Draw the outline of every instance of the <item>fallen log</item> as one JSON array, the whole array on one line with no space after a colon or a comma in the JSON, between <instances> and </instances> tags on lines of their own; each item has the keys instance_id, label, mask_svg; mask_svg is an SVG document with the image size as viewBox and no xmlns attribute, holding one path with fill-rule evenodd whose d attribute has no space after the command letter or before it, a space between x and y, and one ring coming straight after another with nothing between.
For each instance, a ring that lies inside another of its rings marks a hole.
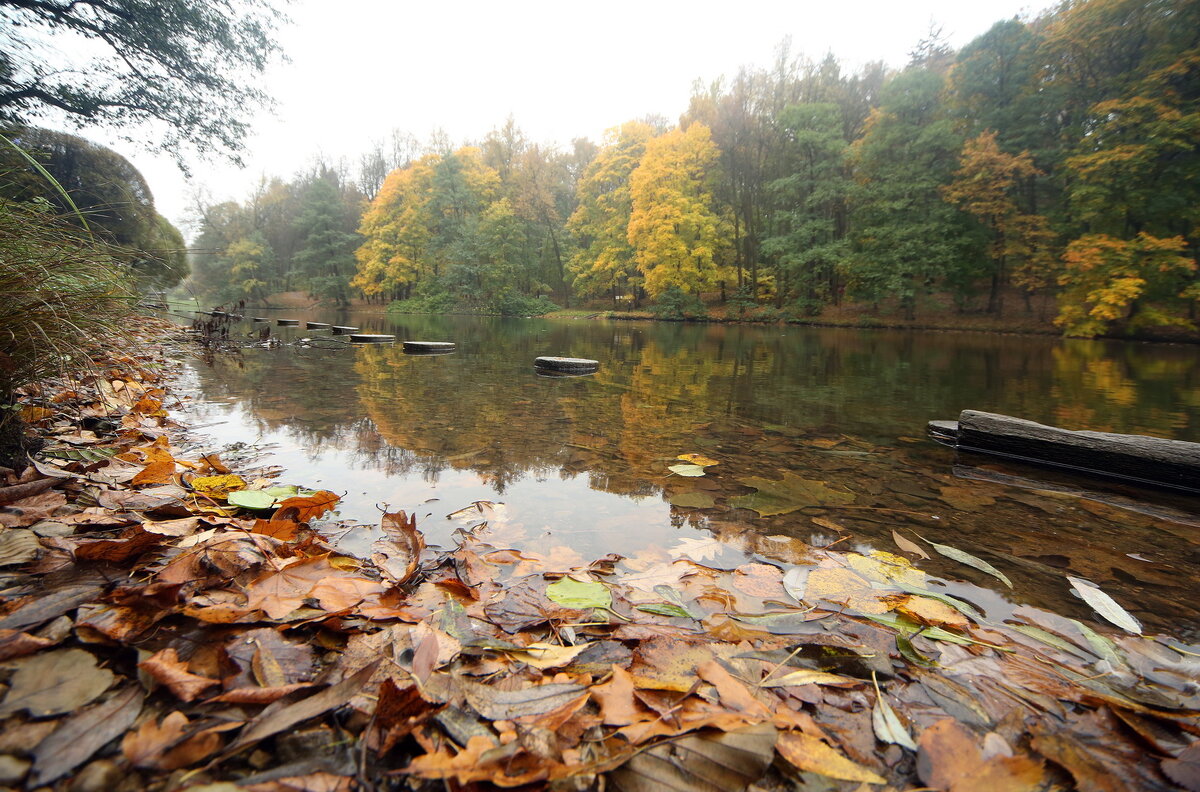
<instances>
[{"instance_id":1,"label":"fallen log","mask_svg":"<svg viewBox=\"0 0 1200 792\"><path fill-rule=\"evenodd\" d=\"M964 409L957 422L931 421L927 429L932 437L961 451L979 453L1067 470L1071 472L1172 489L1193 494L1200 494L1200 444L1140 435L1068 430L1008 416Z\"/></svg>"}]
</instances>

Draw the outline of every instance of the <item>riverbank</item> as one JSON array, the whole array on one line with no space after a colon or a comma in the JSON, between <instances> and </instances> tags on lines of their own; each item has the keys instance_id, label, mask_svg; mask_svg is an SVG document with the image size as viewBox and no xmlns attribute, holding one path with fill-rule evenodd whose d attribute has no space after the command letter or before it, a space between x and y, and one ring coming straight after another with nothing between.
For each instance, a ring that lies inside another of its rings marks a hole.
<instances>
[{"instance_id":1,"label":"riverbank","mask_svg":"<svg viewBox=\"0 0 1200 792\"><path fill-rule=\"evenodd\" d=\"M1019 621L995 622L974 605L943 595L919 565L929 554L953 558L968 577L997 571L956 549L896 533L897 554L816 548L787 537L757 537L752 550L695 539L656 555L583 561L509 550L493 532L479 503L454 513L464 528L452 549L426 549L414 520L390 509L370 558L354 558L333 549L335 493L286 489L286 472L241 466L176 423L171 356L190 353L176 330L148 326L139 349L108 352L74 381L46 384L27 393L25 410L47 445L36 467L6 481L0 647L10 686L0 704L0 770L9 786L168 790L232 783L255 790L380 788L402 776L411 789L480 786L589 789L602 776L621 789L786 789L800 782L831 788L928 786L948 790L1063 788L1152 789L1193 788L1200 697L1194 687L1199 649L1165 637L1143 637L1121 608L1083 581L1075 587L1106 618L1078 622L1025 608ZM847 507L847 492L809 481L807 506L829 521Z\"/></svg>"}]
</instances>

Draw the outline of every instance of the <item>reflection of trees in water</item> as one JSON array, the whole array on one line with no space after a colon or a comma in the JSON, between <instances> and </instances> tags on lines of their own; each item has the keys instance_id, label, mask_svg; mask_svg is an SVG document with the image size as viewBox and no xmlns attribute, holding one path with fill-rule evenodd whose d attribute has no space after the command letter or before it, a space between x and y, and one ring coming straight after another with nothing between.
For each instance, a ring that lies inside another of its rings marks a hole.
<instances>
[{"instance_id":1,"label":"reflection of trees in water","mask_svg":"<svg viewBox=\"0 0 1200 792\"><path fill-rule=\"evenodd\" d=\"M436 358L407 357L399 347L360 347L347 350L254 350L199 372L209 399L241 401L260 429L284 432L315 455L331 448L349 452L354 465L398 476L418 475L432 483L447 469L472 470L501 492L523 476L588 475L592 488L631 496L657 491L664 461L692 447L714 421L803 432L848 433L883 439L920 432L929 418L949 418L965 407L995 410L1043 421L1101 429L1197 437L1200 373L1193 349L994 335L670 324L581 323L403 317L414 326L383 328L409 336L459 338L461 354ZM527 361L550 352L602 358L601 372L591 378L552 380L535 377Z\"/></svg>"}]
</instances>

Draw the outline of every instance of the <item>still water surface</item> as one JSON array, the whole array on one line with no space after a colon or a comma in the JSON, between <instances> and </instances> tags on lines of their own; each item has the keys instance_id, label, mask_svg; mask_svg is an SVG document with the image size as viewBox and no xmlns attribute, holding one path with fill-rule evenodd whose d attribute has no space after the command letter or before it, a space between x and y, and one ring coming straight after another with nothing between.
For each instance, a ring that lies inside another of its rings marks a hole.
<instances>
[{"instance_id":1,"label":"still water surface","mask_svg":"<svg viewBox=\"0 0 1200 792\"><path fill-rule=\"evenodd\" d=\"M1200 442L1200 358L1195 347L978 334L690 324L278 312L277 316L348 324L410 340L455 341L457 352L442 356L411 356L397 346L343 346L324 332L270 327L278 338L319 338L320 348L249 349L210 362L186 361L183 384L192 395L189 417L216 447L239 442L269 447L263 461L287 468L283 480L344 493L339 517L375 526L382 506L416 512L430 544L452 545L453 532L488 518L489 542L580 564L610 552L628 556L716 535L748 553L783 559L798 539L816 546L897 552L892 531L954 546L990 561L1014 582L1011 592L987 575L935 555L919 566L948 580L952 591L1002 615L1031 605L1086 619L1088 607L1069 594L1065 575L1086 577L1103 587L1151 628L1193 639L1200 635L1200 503L1156 493L1109 487L1091 497L1078 497L1081 483L1037 471L963 459L924 438L928 419L954 419L963 408L990 410L1071 428L1140 433ZM755 492L745 479L783 480L789 474L853 497L768 517L732 504L731 499ZM540 354L593 358L602 362L599 374L577 378L538 377L531 363ZM718 461L702 478L683 478L666 470L683 453L699 453ZM377 533L366 527L348 532L339 542L346 552L366 553ZM477 500L496 504L447 518ZM263 326L244 322L234 333L258 333ZM707 509L673 506L670 500L707 503Z\"/></svg>"}]
</instances>

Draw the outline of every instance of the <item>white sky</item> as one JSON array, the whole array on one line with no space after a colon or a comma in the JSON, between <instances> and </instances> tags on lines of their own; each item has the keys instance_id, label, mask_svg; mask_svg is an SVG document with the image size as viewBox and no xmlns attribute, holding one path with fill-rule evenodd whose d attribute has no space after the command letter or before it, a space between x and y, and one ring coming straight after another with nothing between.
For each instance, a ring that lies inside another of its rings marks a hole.
<instances>
[{"instance_id":1,"label":"white sky","mask_svg":"<svg viewBox=\"0 0 1200 792\"><path fill-rule=\"evenodd\" d=\"M440 126L454 142L480 138L512 115L529 140L562 145L579 136L598 141L604 129L653 112L674 120L686 107L692 84L734 74L740 66L769 66L781 39L792 38L792 52L816 59L832 51L849 70L874 59L901 67L913 47L935 23L952 46L960 47L1004 17L1036 14L1054 3L1050 0L750 0L609 0L587 3L569 0L467 0L413 3L396 0L295 0L288 11L293 23L281 31L280 41L291 62L272 67L263 85L277 100L276 114L256 116L241 171L222 161L192 163L193 181L187 182L170 159L130 147L99 130L82 134L115 147L142 171L155 195L158 210L183 229L191 194L202 186L214 200L244 200L261 175L291 177L319 152L329 159L346 157L352 165L371 144L399 129L424 140Z\"/></svg>"}]
</instances>

